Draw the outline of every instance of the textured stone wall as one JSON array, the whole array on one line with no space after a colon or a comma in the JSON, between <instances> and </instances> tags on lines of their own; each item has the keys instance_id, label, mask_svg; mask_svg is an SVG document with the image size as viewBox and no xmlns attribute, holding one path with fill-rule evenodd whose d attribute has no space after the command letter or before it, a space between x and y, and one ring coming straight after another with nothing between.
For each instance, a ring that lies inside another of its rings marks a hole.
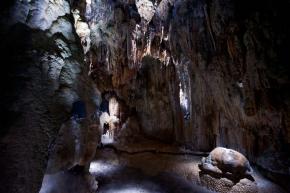
<instances>
[{"instance_id":1,"label":"textured stone wall","mask_svg":"<svg viewBox=\"0 0 290 193\"><path fill-rule=\"evenodd\" d=\"M81 43L74 26L74 20L69 2L64 0L56 1L43 0L39 1L24 1L12 2L8 4L1 2L1 25L0 29L1 47L1 100L0 105L1 113L0 158L1 170L0 185L0 192L15 193L21 192L26 193L38 192L46 169L49 153L55 145L56 136L62 124L70 118L73 101L80 100L85 101L88 116L92 114L98 100L93 83L88 76L88 67L85 62ZM87 126L81 130L85 134L90 132Z\"/></svg>"}]
</instances>

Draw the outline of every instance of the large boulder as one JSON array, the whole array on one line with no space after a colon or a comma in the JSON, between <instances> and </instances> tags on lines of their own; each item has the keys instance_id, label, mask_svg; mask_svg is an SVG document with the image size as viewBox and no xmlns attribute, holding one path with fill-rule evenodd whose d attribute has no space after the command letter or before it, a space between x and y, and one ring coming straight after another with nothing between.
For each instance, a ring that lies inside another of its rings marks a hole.
<instances>
[{"instance_id":1,"label":"large boulder","mask_svg":"<svg viewBox=\"0 0 290 193\"><path fill-rule=\"evenodd\" d=\"M204 170L215 173L220 174L226 174L233 175L238 178L239 178L251 175L252 169L246 157L240 153L234 150L221 147L216 148L210 152L209 156L205 158L203 156L202 161L203 162L199 165L202 170Z\"/></svg>"},{"instance_id":2,"label":"large boulder","mask_svg":"<svg viewBox=\"0 0 290 193\"><path fill-rule=\"evenodd\" d=\"M244 192L253 193L258 191L256 183L254 179L251 175L252 173L252 169L246 157L240 153L234 150L221 147L218 147L211 151L208 157L203 157L201 162L202 163L198 165L201 170L199 174L201 184L211 190L219 192Z\"/></svg>"}]
</instances>

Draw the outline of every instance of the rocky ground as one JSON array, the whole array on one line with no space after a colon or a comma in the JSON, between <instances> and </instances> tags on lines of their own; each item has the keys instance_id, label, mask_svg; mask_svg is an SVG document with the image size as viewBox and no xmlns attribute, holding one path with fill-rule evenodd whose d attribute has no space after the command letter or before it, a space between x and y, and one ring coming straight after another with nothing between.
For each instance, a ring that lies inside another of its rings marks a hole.
<instances>
[{"instance_id":1,"label":"rocky ground","mask_svg":"<svg viewBox=\"0 0 290 193\"><path fill-rule=\"evenodd\" d=\"M98 149L95 159L91 164L89 170L90 174L79 174L72 172L62 172L51 175L46 175L44 180L42 189L39 193L82 193L88 192L113 193L125 193L129 192L140 193L173 193L196 192L211 192L200 186L199 171L198 164L201 160L201 156L193 155L193 152L182 155L173 152L176 147L165 146L158 152L153 152L154 146L152 143L150 148L149 145L143 150L137 146L133 149L126 148L120 149L109 146ZM284 193L284 191L278 186L261 176L256 170L253 175L257 184L259 193ZM91 185L96 186L92 180L94 177L98 182L98 191L90 189Z\"/></svg>"}]
</instances>

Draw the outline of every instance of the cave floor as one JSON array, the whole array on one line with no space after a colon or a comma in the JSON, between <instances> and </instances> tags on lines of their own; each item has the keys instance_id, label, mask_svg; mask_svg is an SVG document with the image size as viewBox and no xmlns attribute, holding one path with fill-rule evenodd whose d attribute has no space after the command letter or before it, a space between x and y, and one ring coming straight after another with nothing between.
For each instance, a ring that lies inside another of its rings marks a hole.
<instances>
[{"instance_id":1,"label":"cave floor","mask_svg":"<svg viewBox=\"0 0 290 193\"><path fill-rule=\"evenodd\" d=\"M103 193L125 193L129 192L144 193L158 193L156 192L164 193L211 192L199 186L199 171L198 164L201 160L201 156L187 155L174 155L170 153L161 153L163 152L156 153L140 151L141 153L136 152L134 153L122 153L110 148L106 148L99 151L96 156L96 160L91 163L90 172L98 180L99 184L98 192ZM256 169L253 176L258 186L259 193L285 193L279 186L264 178Z\"/></svg>"},{"instance_id":2,"label":"cave floor","mask_svg":"<svg viewBox=\"0 0 290 193\"><path fill-rule=\"evenodd\" d=\"M93 184L91 179L96 179L98 182L98 190L95 192L104 193L175 193L196 192L200 193L209 191L199 185L199 173L198 164L202 156L186 155L179 155L166 152L161 152L155 153L150 150L142 151L136 149L133 151L125 151L110 147L98 149L94 162L92 160L89 171L91 175L81 175L68 172L60 172L56 174L49 175L45 175L42 187L40 193L87 193L92 192L89 187ZM278 186L263 177L256 171L255 171L253 176L257 182L259 191L265 193L269 192L274 193L283 193L284 191Z\"/></svg>"},{"instance_id":3,"label":"cave floor","mask_svg":"<svg viewBox=\"0 0 290 193\"><path fill-rule=\"evenodd\" d=\"M95 176L99 184L98 192L103 193L128 193L126 192L134 193L173 193L196 192L211 192L191 182L196 176L195 172L199 170L193 168L197 166L198 157L189 156L169 155L157 153L150 153L146 152L130 154L126 153L119 153L115 150L106 148L98 152L96 156L97 159L91 163L90 169L90 173ZM191 168L191 172L185 171ZM193 160L196 164L192 164Z\"/></svg>"}]
</instances>

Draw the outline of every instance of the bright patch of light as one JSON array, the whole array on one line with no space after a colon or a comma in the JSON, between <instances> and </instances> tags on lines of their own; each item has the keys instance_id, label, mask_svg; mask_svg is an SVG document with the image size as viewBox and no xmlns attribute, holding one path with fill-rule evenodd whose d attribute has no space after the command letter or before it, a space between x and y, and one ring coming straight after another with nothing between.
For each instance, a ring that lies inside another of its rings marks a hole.
<instances>
[{"instance_id":1,"label":"bright patch of light","mask_svg":"<svg viewBox=\"0 0 290 193\"><path fill-rule=\"evenodd\" d=\"M99 117L101 127L103 128L105 123L109 122L110 117L108 113L107 112L103 112L100 117L100 119Z\"/></svg>"},{"instance_id":2,"label":"bright patch of light","mask_svg":"<svg viewBox=\"0 0 290 193\"><path fill-rule=\"evenodd\" d=\"M112 172L117 168L115 167L114 166L114 165L100 161L93 161L93 163L92 161L90 165L89 172L92 174L98 174L102 173L106 174Z\"/></svg>"},{"instance_id":3,"label":"bright patch of light","mask_svg":"<svg viewBox=\"0 0 290 193\"><path fill-rule=\"evenodd\" d=\"M43 180L41 188L39 192L40 193L44 193L51 192L56 185L57 185L51 176L54 176L52 175L45 175Z\"/></svg>"},{"instance_id":4,"label":"bright patch of light","mask_svg":"<svg viewBox=\"0 0 290 193\"><path fill-rule=\"evenodd\" d=\"M88 24L85 22L83 22L80 16L80 11L76 9L72 11L75 22L74 27L75 25L76 32L79 37L80 37L82 46L83 46L84 53L87 53L89 51L91 42L90 35L90 30Z\"/></svg>"},{"instance_id":5,"label":"bright patch of light","mask_svg":"<svg viewBox=\"0 0 290 193\"><path fill-rule=\"evenodd\" d=\"M116 190L114 190L114 193L151 193L151 191L149 191L141 187L125 187L127 188L123 188Z\"/></svg>"},{"instance_id":6,"label":"bright patch of light","mask_svg":"<svg viewBox=\"0 0 290 193\"><path fill-rule=\"evenodd\" d=\"M182 88L181 83L179 85L180 89L179 96L180 100L180 104L183 110L184 109L186 111L188 111L188 99L184 92L183 92Z\"/></svg>"},{"instance_id":7,"label":"bright patch of light","mask_svg":"<svg viewBox=\"0 0 290 193\"><path fill-rule=\"evenodd\" d=\"M243 83L241 82L237 82L238 87L243 88Z\"/></svg>"},{"instance_id":8,"label":"bright patch of light","mask_svg":"<svg viewBox=\"0 0 290 193\"><path fill-rule=\"evenodd\" d=\"M138 12L142 18L143 18L147 21L150 21L152 18L156 10L155 11L155 6L153 4L150 0L136 0L136 4L138 11Z\"/></svg>"},{"instance_id":9,"label":"bright patch of light","mask_svg":"<svg viewBox=\"0 0 290 193\"><path fill-rule=\"evenodd\" d=\"M113 137L109 136L109 132L107 132L101 136L101 140L102 144L106 145L107 144L112 144L114 141Z\"/></svg>"}]
</instances>

